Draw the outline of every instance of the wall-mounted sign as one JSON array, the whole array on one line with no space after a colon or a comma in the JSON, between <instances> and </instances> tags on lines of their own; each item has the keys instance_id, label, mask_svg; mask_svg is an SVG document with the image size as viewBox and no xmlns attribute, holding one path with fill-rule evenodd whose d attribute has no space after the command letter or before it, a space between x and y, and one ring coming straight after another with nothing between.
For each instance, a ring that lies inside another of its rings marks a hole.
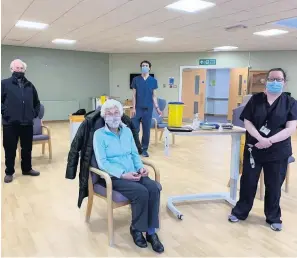
<instances>
[{"instance_id":1,"label":"wall-mounted sign","mask_svg":"<svg viewBox=\"0 0 297 258\"><path fill-rule=\"evenodd\" d=\"M169 77L169 87L172 88L174 84L174 77Z\"/></svg>"},{"instance_id":2,"label":"wall-mounted sign","mask_svg":"<svg viewBox=\"0 0 297 258\"><path fill-rule=\"evenodd\" d=\"M216 65L216 59L199 59L199 65Z\"/></svg>"}]
</instances>

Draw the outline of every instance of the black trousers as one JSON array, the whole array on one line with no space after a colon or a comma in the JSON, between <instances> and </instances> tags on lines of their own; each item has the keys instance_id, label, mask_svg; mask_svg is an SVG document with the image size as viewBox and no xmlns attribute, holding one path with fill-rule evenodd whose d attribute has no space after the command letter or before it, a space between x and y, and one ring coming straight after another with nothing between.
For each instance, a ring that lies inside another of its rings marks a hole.
<instances>
[{"instance_id":1,"label":"black trousers","mask_svg":"<svg viewBox=\"0 0 297 258\"><path fill-rule=\"evenodd\" d=\"M32 152L33 130L33 125L3 125L3 145L5 153L5 163L6 169L5 171L6 175L13 175L15 171L14 167L15 165L15 161L17 146L20 137L21 153L21 166L22 172L29 172L32 168L31 160L32 156Z\"/></svg>"},{"instance_id":2,"label":"black trousers","mask_svg":"<svg viewBox=\"0 0 297 258\"><path fill-rule=\"evenodd\" d=\"M132 216L132 221L131 225L137 230L143 232L147 232L149 228L159 228L159 216L160 194L160 190L156 182L152 180L148 177L143 177L137 182L123 179L113 178L112 177L113 189L119 192L127 198L131 202Z\"/></svg>"},{"instance_id":3,"label":"black trousers","mask_svg":"<svg viewBox=\"0 0 297 258\"><path fill-rule=\"evenodd\" d=\"M252 208L254 200L257 191L258 181L263 167L264 174L265 192L264 207L264 211L266 218L266 222L270 224L275 223L282 223L281 218L280 200L281 194L281 188L286 176L287 169L288 163L288 159L283 160L279 161L269 162L262 163L256 160L255 168L251 167L249 158L250 158L249 152L245 152L244 156L243 165L243 172L241 177L240 186L240 193L239 200L234 208L231 213L241 220L245 220L248 216Z\"/></svg>"}]
</instances>

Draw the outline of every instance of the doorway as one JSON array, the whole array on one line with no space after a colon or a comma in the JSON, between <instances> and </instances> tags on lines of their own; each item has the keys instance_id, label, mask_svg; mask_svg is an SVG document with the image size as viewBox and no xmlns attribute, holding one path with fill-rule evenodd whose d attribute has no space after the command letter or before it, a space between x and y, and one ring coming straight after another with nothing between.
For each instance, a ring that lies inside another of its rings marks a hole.
<instances>
[{"instance_id":1,"label":"doorway","mask_svg":"<svg viewBox=\"0 0 297 258\"><path fill-rule=\"evenodd\" d=\"M181 67L180 73L181 73L180 79L179 100L185 103L183 116L185 121L192 121L196 113L199 113L199 119L203 121L216 122L223 122L232 121L232 116L233 110L242 103L243 96L247 94L247 84L249 68L222 68L212 67L208 68L192 67Z\"/></svg>"}]
</instances>

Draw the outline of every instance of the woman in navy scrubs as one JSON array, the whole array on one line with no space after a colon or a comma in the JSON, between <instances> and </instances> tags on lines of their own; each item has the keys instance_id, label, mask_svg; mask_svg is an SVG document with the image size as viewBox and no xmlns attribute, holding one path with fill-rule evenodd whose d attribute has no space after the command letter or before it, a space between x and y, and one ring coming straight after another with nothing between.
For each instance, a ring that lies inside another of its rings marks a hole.
<instances>
[{"instance_id":1,"label":"woman in navy scrubs","mask_svg":"<svg viewBox=\"0 0 297 258\"><path fill-rule=\"evenodd\" d=\"M229 218L229 222L237 222L240 220L245 220L248 216L253 204L257 189L258 182L260 174L263 168L264 173L265 191L264 210L267 222L273 230L280 231L282 227L280 203L281 191L281 187L285 179L288 162L288 158L292 155L291 136L296 130L297 124L297 101L282 91L286 82L286 73L280 68L276 68L269 71L266 84L266 92L255 94L246 105L240 117L244 122L246 130L246 143L244 152L243 169L240 185L240 197Z\"/></svg>"}]
</instances>

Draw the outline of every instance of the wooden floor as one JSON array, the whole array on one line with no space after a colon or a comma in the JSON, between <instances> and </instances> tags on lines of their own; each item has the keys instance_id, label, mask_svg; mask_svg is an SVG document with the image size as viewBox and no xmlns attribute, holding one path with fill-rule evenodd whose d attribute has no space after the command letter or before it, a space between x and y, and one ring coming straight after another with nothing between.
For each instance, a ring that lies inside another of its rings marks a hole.
<instances>
[{"instance_id":1,"label":"wooden floor","mask_svg":"<svg viewBox=\"0 0 297 258\"><path fill-rule=\"evenodd\" d=\"M231 140L228 136L219 137L205 138L177 137L177 145L172 148L170 157L165 157L162 144L156 147L153 144L150 150L152 160L157 164L161 171L161 181L163 186L161 212L160 211L161 227L159 235L165 246L165 253L160 256L292 256L297 256L297 168L296 163L292 166L291 189L289 194L283 193L281 202L284 225L283 231L277 233L272 231L265 223L265 219L263 215L263 202L257 199L249 219L238 224L231 224L227 221L227 217L230 212L230 207L222 202L214 202L192 203L180 206L184 216L184 221L179 221L169 213L166 207L167 196L191 193L198 193L216 191L226 191L229 173L230 147ZM47 156L41 156L41 146L34 146L33 161L34 168L41 171L41 177L31 178L21 176L19 163L17 160L15 180L10 184L2 184L2 256L11 257L57 257L134 256L157 256L150 248L140 249L135 246L129 234L129 224L131 217L128 206L114 211L116 245L112 248L107 246L107 223L105 202L95 197L90 224L86 224L84 219L87 199L84 200L82 208L77 209L78 185L78 179L74 180L65 179L65 169L69 145L69 125L65 123L54 123L50 125L53 137L53 160L49 162ZM297 136L293 140L295 156L297 152ZM3 154L2 150L2 182L4 173Z\"/></svg>"}]
</instances>

